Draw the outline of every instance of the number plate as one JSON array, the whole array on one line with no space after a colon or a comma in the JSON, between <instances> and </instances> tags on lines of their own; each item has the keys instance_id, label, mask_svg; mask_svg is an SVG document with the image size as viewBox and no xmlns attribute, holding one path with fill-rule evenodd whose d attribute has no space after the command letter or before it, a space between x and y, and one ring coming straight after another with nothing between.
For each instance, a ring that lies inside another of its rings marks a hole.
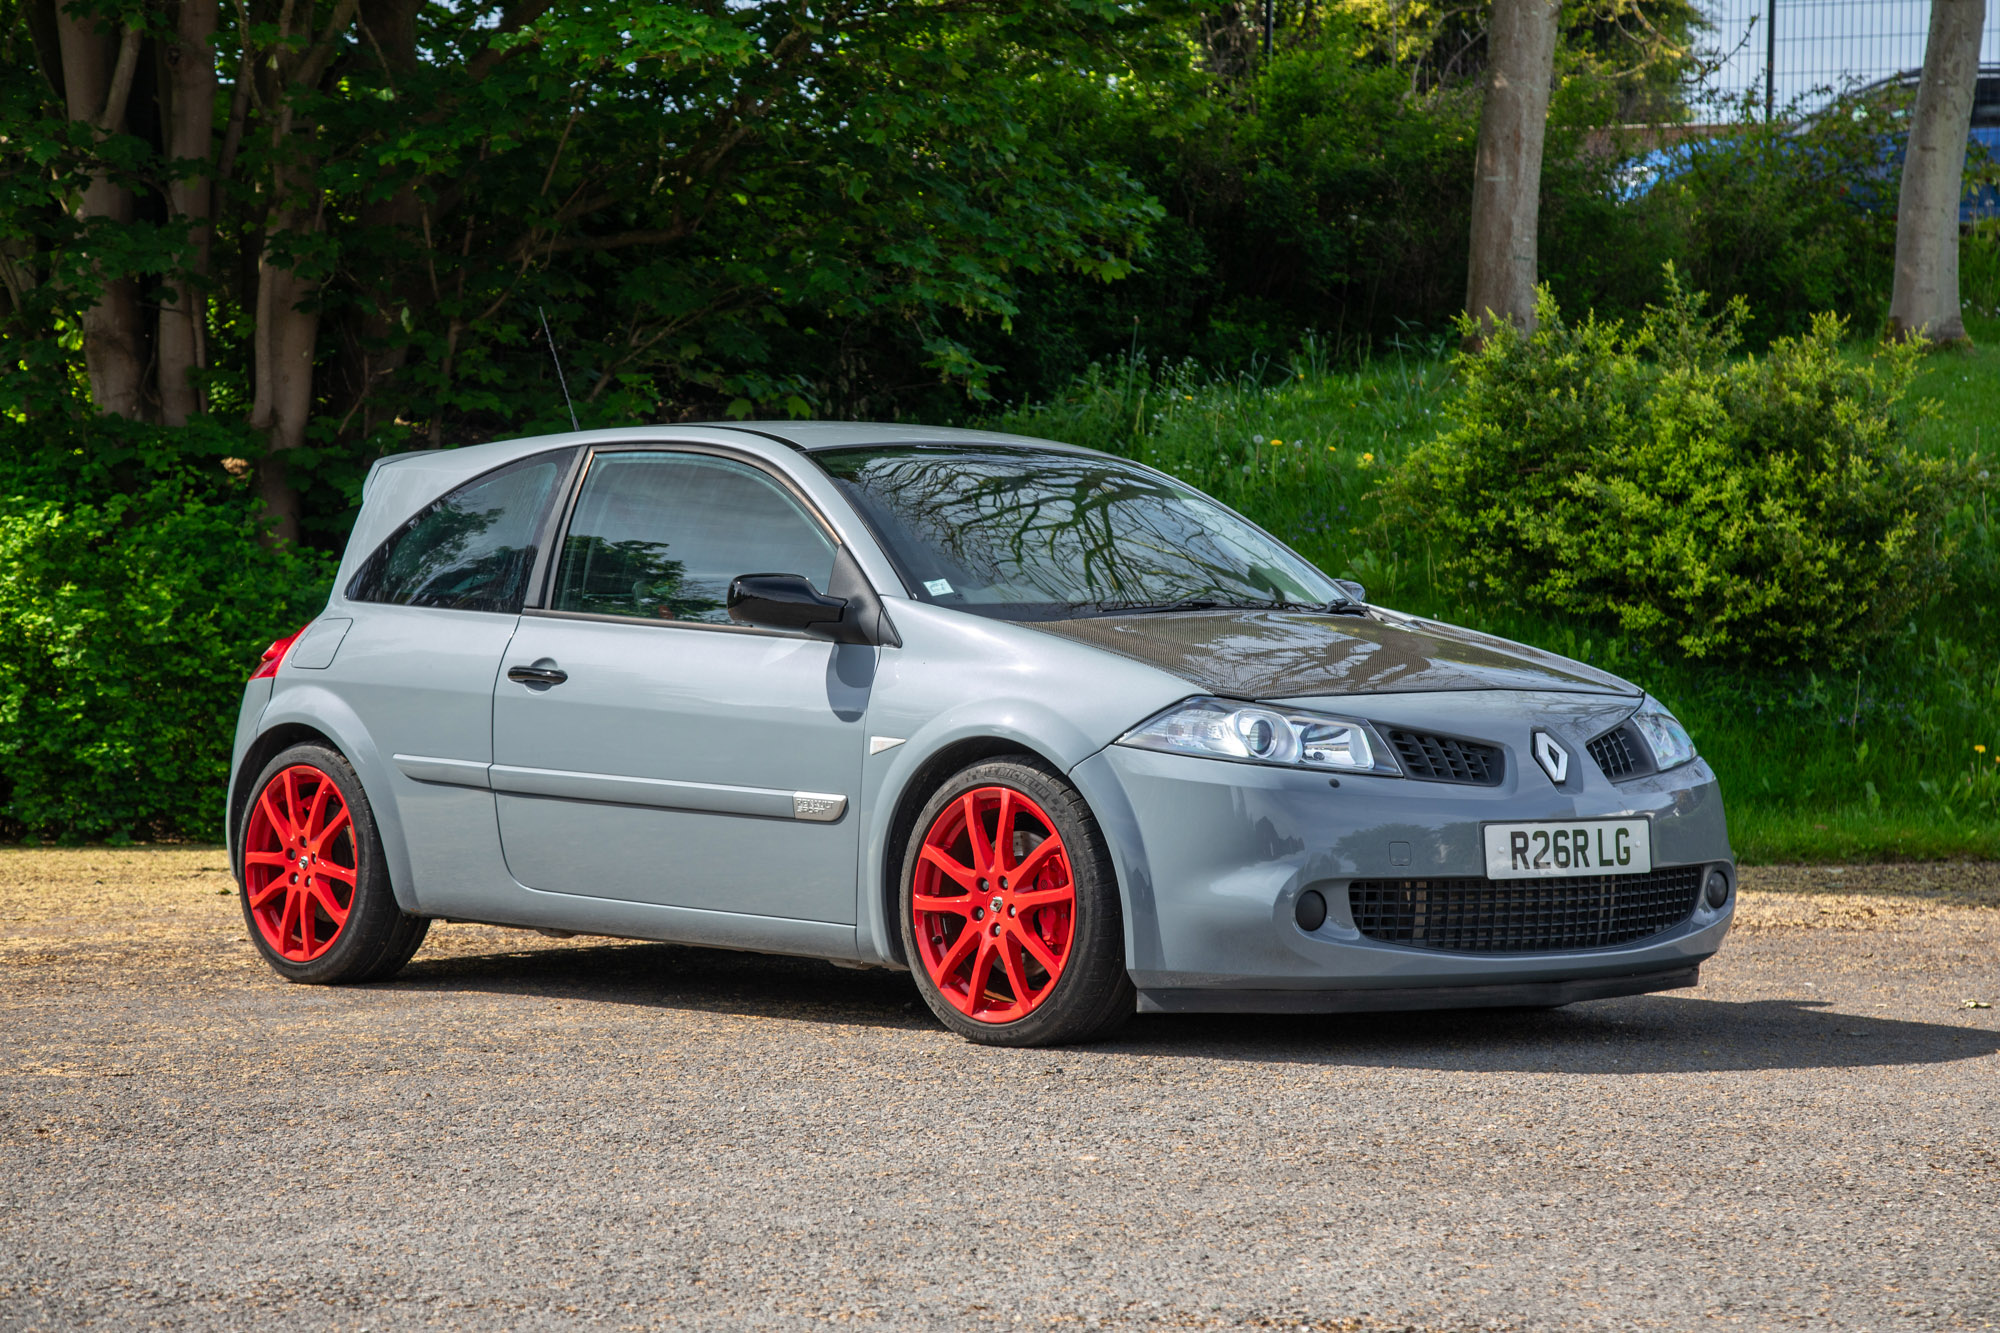
<instances>
[{"instance_id":1,"label":"number plate","mask_svg":"<svg viewBox=\"0 0 2000 1333\"><path fill-rule=\"evenodd\" d=\"M1651 871L1650 824L1646 819L1587 820L1485 824L1484 847L1489 879L1515 879L1614 874L1639 874Z\"/></svg>"}]
</instances>

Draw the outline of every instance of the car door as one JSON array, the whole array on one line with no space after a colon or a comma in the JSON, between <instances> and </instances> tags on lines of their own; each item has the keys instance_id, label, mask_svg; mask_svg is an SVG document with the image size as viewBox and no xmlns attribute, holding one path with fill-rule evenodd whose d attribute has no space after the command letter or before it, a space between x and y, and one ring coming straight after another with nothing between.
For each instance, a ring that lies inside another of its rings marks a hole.
<instances>
[{"instance_id":1,"label":"car door","mask_svg":"<svg viewBox=\"0 0 2000 1333\"><path fill-rule=\"evenodd\" d=\"M854 919L859 820L853 807L864 751L863 724L876 649L732 624L725 609L729 581L746 573L794 573L826 592L839 548L823 523L780 477L747 459L695 448L602 449L590 458L562 538L544 607L523 613L494 692L492 779L506 864L519 882L541 891L849 925Z\"/></svg>"}]
</instances>

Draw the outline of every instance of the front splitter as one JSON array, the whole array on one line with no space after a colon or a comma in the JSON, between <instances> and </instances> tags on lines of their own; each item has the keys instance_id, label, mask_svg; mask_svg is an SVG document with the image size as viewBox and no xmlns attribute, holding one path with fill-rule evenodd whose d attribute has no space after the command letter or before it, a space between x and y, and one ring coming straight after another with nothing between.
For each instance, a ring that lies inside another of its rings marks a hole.
<instances>
[{"instance_id":1,"label":"front splitter","mask_svg":"<svg viewBox=\"0 0 2000 1333\"><path fill-rule=\"evenodd\" d=\"M1190 988L1140 990L1137 1007L1139 1013L1329 1013L1386 1012L1501 1007L1553 1007L1583 1001L1695 987L1700 983L1699 965L1616 976L1522 983L1438 987L1287 990L1233 990Z\"/></svg>"}]
</instances>

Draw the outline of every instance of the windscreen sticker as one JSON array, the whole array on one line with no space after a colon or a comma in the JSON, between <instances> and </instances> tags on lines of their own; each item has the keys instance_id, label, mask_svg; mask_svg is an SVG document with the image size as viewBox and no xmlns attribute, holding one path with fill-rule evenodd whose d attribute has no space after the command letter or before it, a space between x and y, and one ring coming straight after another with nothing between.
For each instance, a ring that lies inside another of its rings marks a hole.
<instances>
[{"instance_id":1,"label":"windscreen sticker","mask_svg":"<svg viewBox=\"0 0 2000 1333\"><path fill-rule=\"evenodd\" d=\"M938 579L926 581L923 585L926 591L933 596L945 596L952 593L952 588L948 580Z\"/></svg>"}]
</instances>

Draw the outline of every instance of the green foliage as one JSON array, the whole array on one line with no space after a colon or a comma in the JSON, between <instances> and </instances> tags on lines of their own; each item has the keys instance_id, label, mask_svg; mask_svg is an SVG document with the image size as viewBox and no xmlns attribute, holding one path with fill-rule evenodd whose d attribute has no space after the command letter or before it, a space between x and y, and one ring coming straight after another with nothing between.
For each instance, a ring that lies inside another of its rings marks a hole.
<instances>
[{"instance_id":1,"label":"green foliage","mask_svg":"<svg viewBox=\"0 0 2000 1333\"><path fill-rule=\"evenodd\" d=\"M1130 276L1102 290L1058 275L1026 281L1014 339L990 330L970 335L983 356L1006 370L1000 383L1020 398L1061 392L1079 365L1139 348L1167 361L1188 358L1231 372L1284 355L1311 331L1348 354L1417 326L1441 326L1461 302L1478 96L1461 81L1414 93L1408 71L1383 60L1351 9L1336 6L1254 66L1223 78L1198 70L1156 84L1152 97L1126 89L1097 99L1094 115L1064 120L1058 129L1079 139L1069 156L1090 155L1116 165L1159 200L1164 210Z\"/></svg>"},{"instance_id":2,"label":"green foliage","mask_svg":"<svg viewBox=\"0 0 2000 1333\"><path fill-rule=\"evenodd\" d=\"M164 479L138 494L76 504L20 498L0 501L0 827L16 835L82 839L183 835L217 838L236 702L261 647L309 619L323 605L332 565L323 557L259 547L249 507L217 503Z\"/></svg>"},{"instance_id":3,"label":"green foliage","mask_svg":"<svg viewBox=\"0 0 2000 1333\"><path fill-rule=\"evenodd\" d=\"M1865 362L1842 354L1840 320L1822 315L1803 336L1779 338L1763 356L1731 357L1749 313L1739 298L1712 320L1669 269L1666 300L1634 331L1592 319L1568 324L1545 291L1532 336L1505 330L1457 363L1463 386L1450 429L1416 452L1394 479L1391 520L1418 525L1437 541L1447 572L1542 610L1576 614L1686 655L1765 666L1843 664L1868 647L1878 625L1903 623L1920 604L1944 591L1955 545L1943 519L1980 489L1971 460L1922 456L1910 447L1904 399L1920 355L1914 347L1887 347Z\"/></svg>"},{"instance_id":4,"label":"green foliage","mask_svg":"<svg viewBox=\"0 0 2000 1333\"><path fill-rule=\"evenodd\" d=\"M259 284L280 268L321 283L307 304L319 312L307 447L287 452L285 473L303 493L307 540L337 545L360 478L381 453L568 426L541 314L544 310L585 426L722 415L898 415L917 403L981 401L993 368L973 336L1008 326L1028 281L1070 280L1087 292L1128 273L1161 207L1120 165L1056 124L1119 87L1150 88L1186 65L1174 1L870 0L847 6L662 4L573 0L519 7L413 0L384 15L331 0L222 6L215 122L205 158L169 162L164 133L173 116L155 77L172 10L120 0L92 7L146 30L126 133L103 135L67 117L49 44L31 40L37 7L0 1L0 416L88 416L81 316L112 283L129 284L138 310L157 313L178 278L200 291L207 333L201 384L210 418L234 429L253 405ZM216 220L208 262L169 195L176 176L214 185ZM131 193L129 217L83 217L75 202L99 175ZM322 76L283 81L308 44L275 35L284 15L328 49ZM130 331L144 363L154 314ZM292 206L311 225L277 226Z\"/></svg>"},{"instance_id":5,"label":"green foliage","mask_svg":"<svg viewBox=\"0 0 2000 1333\"><path fill-rule=\"evenodd\" d=\"M1961 298L1967 321L2000 319L2000 219L1986 218L1976 223L1960 237L1960 282Z\"/></svg>"},{"instance_id":6,"label":"green foliage","mask_svg":"<svg viewBox=\"0 0 2000 1333\"><path fill-rule=\"evenodd\" d=\"M1636 317L1652 299L1661 265L1672 261L1695 288L1743 297L1751 311L1742 331L1751 346L1810 331L1816 313L1834 311L1870 336L1883 326L1891 287L1900 168L1899 129L1907 94L1876 91L1864 96L1820 96L1785 109L1772 121L1750 104L1702 108L1717 121L1690 137L1646 153L1637 142L1610 137L1610 187L1590 188L1583 178L1551 182L1542 274L1565 307Z\"/></svg>"}]
</instances>

